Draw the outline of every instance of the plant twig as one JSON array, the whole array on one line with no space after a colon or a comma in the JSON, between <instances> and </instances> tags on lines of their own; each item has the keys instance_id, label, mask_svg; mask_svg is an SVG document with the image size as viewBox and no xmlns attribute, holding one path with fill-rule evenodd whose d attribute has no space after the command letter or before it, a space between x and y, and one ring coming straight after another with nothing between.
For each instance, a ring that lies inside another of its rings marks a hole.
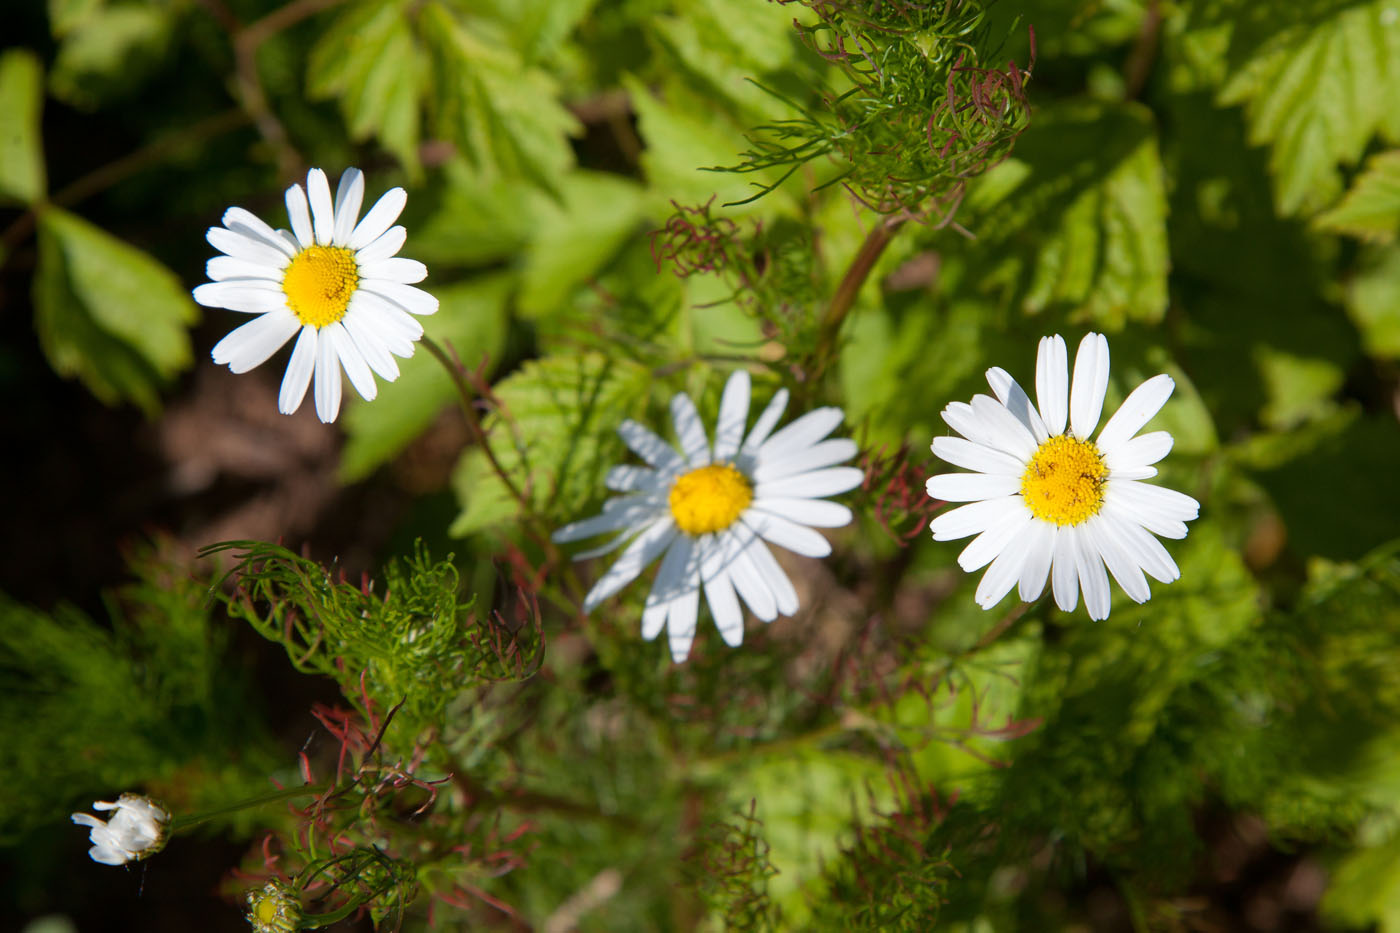
<instances>
[{"instance_id":1,"label":"plant twig","mask_svg":"<svg viewBox=\"0 0 1400 933\"><path fill-rule=\"evenodd\" d=\"M871 273L877 261L907 218L901 214L881 219L869 233L838 286L820 326L814 357L814 381L823 373L832 360L841 328L862 287Z\"/></svg>"}]
</instances>

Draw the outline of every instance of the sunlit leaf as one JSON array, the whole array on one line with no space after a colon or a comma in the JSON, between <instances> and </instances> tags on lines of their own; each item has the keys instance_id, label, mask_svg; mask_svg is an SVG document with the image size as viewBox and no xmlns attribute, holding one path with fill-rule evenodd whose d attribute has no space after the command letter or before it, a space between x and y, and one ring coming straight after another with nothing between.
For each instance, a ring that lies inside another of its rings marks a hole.
<instances>
[{"instance_id":1,"label":"sunlit leaf","mask_svg":"<svg viewBox=\"0 0 1400 933\"><path fill-rule=\"evenodd\" d=\"M1392 150L1372 157L1347 193L1337 205L1317 217L1313 223L1321 229L1344 233L1363 238L1385 241L1392 240L1400 226L1400 150Z\"/></svg>"},{"instance_id":2,"label":"sunlit leaf","mask_svg":"<svg viewBox=\"0 0 1400 933\"><path fill-rule=\"evenodd\" d=\"M151 414L159 407L159 390L192 361L187 327L199 318L197 309L177 277L152 257L75 216L53 207L42 212L39 222L39 266L34 282L35 323L43 349L55 370L65 376L78 378L103 402L131 401Z\"/></svg>"}]
</instances>

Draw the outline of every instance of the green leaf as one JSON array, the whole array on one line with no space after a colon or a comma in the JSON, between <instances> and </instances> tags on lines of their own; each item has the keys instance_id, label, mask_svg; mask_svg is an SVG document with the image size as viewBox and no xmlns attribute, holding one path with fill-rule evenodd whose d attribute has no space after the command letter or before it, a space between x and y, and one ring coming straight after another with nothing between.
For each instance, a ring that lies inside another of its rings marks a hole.
<instances>
[{"instance_id":1,"label":"green leaf","mask_svg":"<svg viewBox=\"0 0 1400 933\"><path fill-rule=\"evenodd\" d=\"M411 358L399 361L401 377L393 383L381 383L378 397L370 403L357 399L347 410L344 421L348 436L340 467L341 477L348 482L361 479L392 458L431 425L443 409L454 404L458 393L450 376L433 356L421 348ZM440 304L438 312L424 322L429 335L440 344L451 343L465 366L474 368L484 359L495 361L501 357L508 327L507 302L515 280L513 274L500 273L432 289Z\"/></svg>"},{"instance_id":2,"label":"green leaf","mask_svg":"<svg viewBox=\"0 0 1400 933\"><path fill-rule=\"evenodd\" d=\"M673 82L667 86L664 100L651 92L643 82L629 76L623 79L637 117L639 133L647 145L641 160L650 188L664 196L658 198L658 210L668 198L691 204L704 202L713 196L722 203L743 201L755 193L754 181L769 185L780 177L776 171L763 172L755 176L707 171L711 166L732 164L747 144L740 130L715 110L707 98L686 89L681 82ZM762 203L761 210L770 211L779 205ZM748 210L760 210L756 201ZM772 195L762 201L774 201Z\"/></svg>"},{"instance_id":3,"label":"green leaf","mask_svg":"<svg viewBox=\"0 0 1400 933\"><path fill-rule=\"evenodd\" d=\"M174 12L164 5L147 3L103 6L81 18L64 37L52 66L49 82L52 95L79 109L92 110L103 104L127 95L140 86L162 63L170 46L174 25Z\"/></svg>"},{"instance_id":4,"label":"green leaf","mask_svg":"<svg viewBox=\"0 0 1400 933\"><path fill-rule=\"evenodd\" d=\"M105 5L105 0L48 0L48 15L52 34L57 38L61 38L73 30Z\"/></svg>"},{"instance_id":5,"label":"green leaf","mask_svg":"<svg viewBox=\"0 0 1400 933\"><path fill-rule=\"evenodd\" d=\"M1400 933L1400 837L1380 845L1360 848L1350 853L1335 868L1321 906L1323 915L1333 922L1349 928L1368 928L1374 924L1381 933Z\"/></svg>"},{"instance_id":6,"label":"green leaf","mask_svg":"<svg viewBox=\"0 0 1400 933\"><path fill-rule=\"evenodd\" d=\"M478 6L506 29L512 47L528 62L534 62L551 56L580 22L584 22L599 0L484 0Z\"/></svg>"},{"instance_id":7,"label":"green leaf","mask_svg":"<svg viewBox=\"0 0 1400 933\"><path fill-rule=\"evenodd\" d=\"M1393 244L1383 247L1376 247L1363 252L1359 270L1349 284L1346 303L1347 311L1361 335L1363 347L1368 355L1390 359L1400 359L1400 248Z\"/></svg>"},{"instance_id":8,"label":"green leaf","mask_svg":"<svg viewBox=\"0 0 1400 933\"><path fill-rule=\"evenodd\" d=\"M642 189L634 182L617 176L578 171L559 179L561 199L556 203L540 197L535 209L536 235L525 252L519 308L524 315L542 317L558 311L577 287L592 277L637 229L643 212Z\"/></svg>"},{"instance_id":9,"label":"green leaf","mask_svg":"<svg viewBox=\"0 0 1400 933\"><path fill-rule=\"evenodd\" d=\"M1387 241L1393 240L1400 225L1400 149L1374 155L1368 162L1364 171L1336 206L1315 218L1314 223L1320 229L1349 234L1360 238Z\"/></svg>"},{"instance_id":10,"label":"green leaf","mask_svg":"<svg viewBox=\"0 0 1400 933\"><path fill-rule=\"evenodd\" d=\"M198 320L198 310L177 277L152 257L75 216L53 207L40 214L38 230L39 258L34 284L35 324L43 350L58 374L79 378L92 393L107 404L130 400L152 415L159 406L158 390L192 362L187 326Z\"/></svg>"},{"instance_id":11,"label":"green leaf","mask_svg":"<svg viewBox=\"0 0 1400 933\"><path fill-rule=\"evenodd\" d=\"M577 517L604 493L603 476L622 457L621 444L613 431L622 420L644 406L653 380L645 367L595 354L548 357L527 363L493 388L504 414L494 414L485 421L492 449L503 467L537 512L557 520ZM499 501L504 491L502 482L465 458L454 477L454 487L465 508L450 533L458 536L476 529L483 506L474 501L483 496Z\"/></svg>"},{"instance_id":12,"label":"green leaf","mask_svg":"<svg viewBox=\"0 0 1400 933\"><path fill-rule=\"evenodd\" d=\"M974 247L979 256L994 258L987 280L1025 313L1036 314L1057 308L1105 328L1118 329L1128 320L1155 323L1166 310L1168 261L1165 182L1151 113L1138 105L1077 104L1045 108L1018 141L1016 157L989 172L969 194L964 219L978 238Z\"/></svg>"},{"instance_id":13,"label":"green leaf","mask_svg":"<svg viewBox=\"0 0 1400 933\"><path fill-rule=\"evenodd\" d=\"M43 66L31 51L15 49L0 55L0 199L14 199L26 204L32 203L44 197L46 186L40 120L43 97Z\"/></svg>"},{"instance_id":14,"label":"green leaf","mask_svg":"<svg viewBox=\"0 0 1400 933\"><path fill-rule=\"evenodd\" d=\"M1269 163L1279 210L1285 214L1310 213L1333 201L1341 191L1340 164L1355 164L1375 134L1400 142L1400 32L1393 24L1396 11L1391 0L1347 3L1311 1L1279 6L1278 16L1241 17L1230 45L1248 48L1248 57L1233 67L1217 98L1221 104L1244 104L1251 144L1271 146ZM1262 37L1256 33L1261 28L1273 30Z\"/></svg>"},{"instance_id":15,"label":"green leaf","mask_svg":"<svg viewBox=\"0 0 1400 933\"><path fill-rule=\"evenodd\" d=\"M337 98L352 137L360 141L374 136L411 171L418 170L418 146L421 136L421 98L430 90L423 49L413 32L404 0L370 0L348 8L324 34L310 52L307 81L308 93L317 98Z\"/></svg>"},{"instance_id":16,"label":"green leaf","mask_svg":"<svg viewBox=\"0 0 1400 933\"><path fill-rule=\"evenodd\" d=\"M560 104L558 83L546 72L526 65L512 49L468 29L443 4L434 2L421 9L420 26L429 49L434 78L433 110L437 129L488 175L523 176L552 192L575 162L568 137L581 133L580 123Z\"/></svg>"}]
</instances>

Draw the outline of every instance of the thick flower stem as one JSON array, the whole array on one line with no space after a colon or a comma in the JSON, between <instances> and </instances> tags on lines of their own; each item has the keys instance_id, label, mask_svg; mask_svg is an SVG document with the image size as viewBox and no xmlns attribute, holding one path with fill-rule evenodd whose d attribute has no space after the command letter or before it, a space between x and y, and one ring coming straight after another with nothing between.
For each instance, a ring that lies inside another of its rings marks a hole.
<instances>
[{"instance_id":1,"label":"thick flower stem","mask_svg":"<svg viewBox=\"0 0 1400 933\"><path fill-rule=\"evenodd\" d=\"M877 261L907 218L903 216L892 216L883 219L870 231L856 256L852 261L836 290L821 323L814 358L813 382L818 380L828 367L834 357L840 330L855 300Z\"/></svg>"}]
</instances>

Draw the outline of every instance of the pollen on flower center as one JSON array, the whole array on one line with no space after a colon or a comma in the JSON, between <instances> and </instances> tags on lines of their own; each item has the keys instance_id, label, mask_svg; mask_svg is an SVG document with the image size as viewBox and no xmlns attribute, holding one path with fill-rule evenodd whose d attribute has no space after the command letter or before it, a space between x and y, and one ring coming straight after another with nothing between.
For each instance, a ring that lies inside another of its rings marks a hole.
<instances>
[{"instance_id":1,"label":"pollen on flower center","mask_svg":"<svg viewBox=\"0 0 1400 933\"><path fill-rule=\"evenodd\" d=\"M731 464L717 463L690 471L676 479L669 496L669 507L677 526L689 535L701 535L722 530L733 524L750 504L753 497L752 486L747 477Z\"/></svg>"},{"instance_id":2,"label":"pollen on flower center","mask_svg":"<svg viewBox=\"0 0 1400 933\"><path fill-rule=\"evenodd\" d=\"M354 252L346 248L320 246L305 248L292 259L283 276L282 285L289 307L301 322L320 328L343 319L350 299L358 286L359 271Z\"/></svg>"},{"instance_id":3,"label":"pollen on flower center","mask_svg":"<svg viewBox=\"0 0 1400 933\"><path fill-rule=\"evenodd\" d=\"M1067 434L1048 438L1036 451L1022 477L1021 493L1026 504L1036 518L1061 526L1076 525L1095 515L1102 505L1108 470L1096 446Z\"/></svg>"}]
</instances>

